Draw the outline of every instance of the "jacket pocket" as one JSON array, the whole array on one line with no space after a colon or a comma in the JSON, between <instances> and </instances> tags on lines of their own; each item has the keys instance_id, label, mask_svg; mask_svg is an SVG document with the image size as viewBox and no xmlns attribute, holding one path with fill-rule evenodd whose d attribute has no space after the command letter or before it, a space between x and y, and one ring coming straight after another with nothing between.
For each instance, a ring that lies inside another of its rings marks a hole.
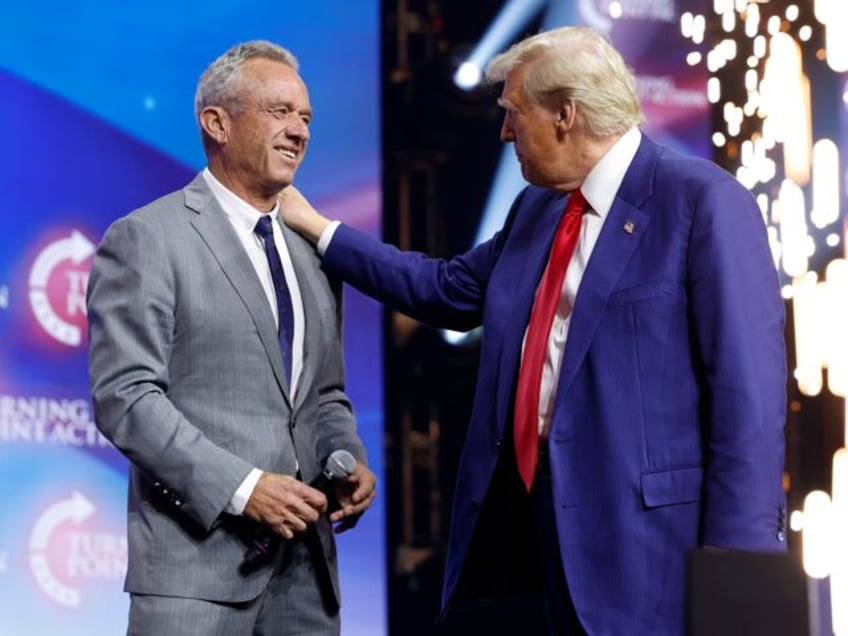
<instances>
[{"instance_id":1,"label":"jacket pocket","mask_svg":"<svg viewBox=\"0 0 848 636\"><path fill-rule=\"evenodd\" d=\"M659 280L650 282L619 290L612 293L609 298L608 306L613 307L631 304L670 294L672 286L670 280Z\"/></svg>"},{"instance_id":2,"label":"jacket pocket","mask_svg":"<svg viewBox=\"0 0 848 636\"><path fill-rule=\"evenodd\" d=\"M649 508L700 501L703 482L703 467L692 467L666 471L642 474L641 479L642 498L645 507Z\"/></svg>"}]
</instances>

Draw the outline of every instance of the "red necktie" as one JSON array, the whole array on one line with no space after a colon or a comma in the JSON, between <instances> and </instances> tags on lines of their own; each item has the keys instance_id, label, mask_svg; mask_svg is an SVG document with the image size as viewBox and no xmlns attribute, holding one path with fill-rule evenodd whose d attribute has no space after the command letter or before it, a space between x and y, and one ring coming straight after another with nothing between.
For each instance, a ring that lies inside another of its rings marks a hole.
<instances>
[{"instance_id":1,"label":"red necktie","mask_svg":"<svg viewBox=\"0 0 848 636\"><path fill-rule=\"evenodd\" d=\"M570 198L555 235L548 262L537 291L527 331L517 388L514 421L514 439L518 471L528 491L532 488L538 460L539 432L538 427L541 378L551 329L561 295L565 273L574 251L579 233L582 215L586 207L586 201L579 189L575 190Z\"/></svg>"}]
</instances>

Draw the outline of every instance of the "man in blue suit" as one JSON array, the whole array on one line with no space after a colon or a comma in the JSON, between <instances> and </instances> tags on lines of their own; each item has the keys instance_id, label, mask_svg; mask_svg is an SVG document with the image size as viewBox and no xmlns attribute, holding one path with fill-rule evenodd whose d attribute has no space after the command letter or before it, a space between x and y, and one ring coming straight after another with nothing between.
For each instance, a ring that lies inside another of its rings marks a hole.
<instances>
[{"instance_id":1,"label":"man in blue suit","mask_svg":"<svg viewBox=\"0 0 848 636\"><path fill-rule=\"evenodd\" d=\"M490 62L487 78L504 84L500 102L506 112L500 137L513 145L528 187L517 196L503 227L490 241L447 261L399 251L313 213L295 190L284 192L286 221L318 245L326 272L418 319L453 330L484 326L480 367L473 412L458 473L443 600L447 614L475 601L537 593L543 599L549 634L656 635L684 634L688 556L698 548L765 551L785 550L785 499L782 487L785 405L784 309L762 217L753 197L733 177L707 161L681 156L654 143L637 128L643 119L631 71L604 37L587 28L567 27L527 38ZM570 238L562 239L558 226L565 207L577 209ZM546 286L553 289L552 315L539 321ZM533 423L528 464L526 419Z\"/></svg>"}]
</instances>

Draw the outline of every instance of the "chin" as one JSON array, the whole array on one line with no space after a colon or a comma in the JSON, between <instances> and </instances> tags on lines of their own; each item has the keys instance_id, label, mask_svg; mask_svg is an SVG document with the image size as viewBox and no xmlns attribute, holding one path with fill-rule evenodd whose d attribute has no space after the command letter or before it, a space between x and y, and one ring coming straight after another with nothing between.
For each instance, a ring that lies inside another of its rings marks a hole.
<instances>
[{"instance_id":1,"label":"chin","mask_svg":"<svg viewBox=\"0 0 848 636\"><path fill-rule=\"evenodd\" d=\"M545 187L546 184L541 180L535 174L524 171L522 171L522 175L525 181L532 185L539 187Z\"/></svg>"},{"instance_id":2,"label":"chin","mask_svg":"<svg viewBox=\"0 0 848 636\"><path fill-rule=\"evenodd\" d=\"M295 170L287 170L278 172L270 176L270 181L276 184L278 184L281 189L293 183L295 175Z\"/></svg>"}]
</instances>

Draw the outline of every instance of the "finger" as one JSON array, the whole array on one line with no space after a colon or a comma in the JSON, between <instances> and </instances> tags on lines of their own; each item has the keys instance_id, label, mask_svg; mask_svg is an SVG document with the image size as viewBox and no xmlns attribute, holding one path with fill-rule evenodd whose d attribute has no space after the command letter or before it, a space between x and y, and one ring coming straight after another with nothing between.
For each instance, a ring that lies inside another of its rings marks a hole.
<instances>
[{"instance_id":1,"label":"finger","mask_svg":"<svg viewBox=\"0 0 848 636\"><path fill-rule=\"evenodd\" d=\"M345 518L339 523L334 526L334 531L337 535L345 532L355 527L359 521L360 515L356 515L354 516L350 516Z\"/></svg>"},{"instance_id":2,"label":"finger","mask_svg":"<svg viewBox=\"0 0 848 636\"><path fill-rule=\"evenodd\" d=\"M320 491L307 485L298 482L298 488L296 493L306 505L321 514L322 514L326 511L328 504L326 496Z\"/></svg>"},{"instance_id":3,"label":"finger","mask_svg":"<svg viewBox=\"0 0 848 636\"><path fill-rule=\"evenodd\" d=\"M349 517L359 516L367 510L373 500L374 496L373 491L373 492L360 502L346 503L341 508L330 515L331 522L337 522Z\"/></svg>"},{"instance_id":4,"label":"finger","mask_svg":"<svg viewBox=\"0 0 848 636\"><path fill-rule=\"evenodd\" d=\"M373 498L376 494L375 481L371 480L366 480L360 484L354 491L351 496L351 500L357 504L366 502Z\"/></svg>"},{"instance_id":5,"label":"finger","mask_svg":"<svg viewBox=\"0 0 848 636\"><path fill-rule=\"evenodd\" d=\"M359 488L355 491L352 496L352 500L356 503L362 503L374 497L375 492L373 486L369 484L370 485L364 485Z\"/></svg>"},{"instance_id":6,"label":"finger","mask_svg":"<svg viewBox=\"0 0 848 636\"><path fill-rule=\"evenodd\" d=\"M327 510L327 498L322 492L307 485L299 482L294 482L289 489L285 498L285 505L291 510L295 511L298 516L308 521L313 522L322 514Z\"/></svg>"},{"instance_id":7,"label":"finger","mask_svg":"<svg viewBox=\"0 0 848 636\"><path fill-rule=\"evenodd\" d=\"M287 538L291 538L295 532L303 532L307 527L307 522L301 518L293 511L288 510L283 512L280 520L276 523L275 528L278 532Z\"/></svg>"},{"instance_id":8,"label":"finger","mask_svg":"<svg viewBox=\"0 0 848 636\"><path fill-rule=\"evenodd\" d=\"M279 524L276 528L277 533L284 537L286 539L292 539L294 536L294 532L284 524Z\"/></svg>"},{"instance_id":9,"label":"finger","mask_svg":"<svg viewBox=\"0 0 848 636\"><path fill-rule=\"evenodd\" d=\"M355 506L351 504L343 505L339 510L334 511L330 516L331 523L335 523L340 521L349 516L356 514L356 510Z\"/></svg>"},{"instance_id":10,"label":"finger","mask_svg":"<svg viewBox=\"0 0 848 636\"><path fill-rule=\"evenodd\" d=\"M325 507L321 508L317 508L302 500L297 500L292 502L287 511L291 518L294 519L305 527L308 524L315 523L323 513ZM299 524L297 527L300 528Z\"/></svg>"},{"instance_id":11,"label":"finger","mask_svg":"<svg viewBox=\"0 0 848 636\"><path fill-rule=\"evenodd\" d=\"M273 521L274 524L283 523L295 532L301 532L305 530L308 525L316 522L319 518L323 511L322 507L318 507L297 496L297 494L290 491L285 494L279 507L277 516Z\"/></svg>"}]
</instances>

